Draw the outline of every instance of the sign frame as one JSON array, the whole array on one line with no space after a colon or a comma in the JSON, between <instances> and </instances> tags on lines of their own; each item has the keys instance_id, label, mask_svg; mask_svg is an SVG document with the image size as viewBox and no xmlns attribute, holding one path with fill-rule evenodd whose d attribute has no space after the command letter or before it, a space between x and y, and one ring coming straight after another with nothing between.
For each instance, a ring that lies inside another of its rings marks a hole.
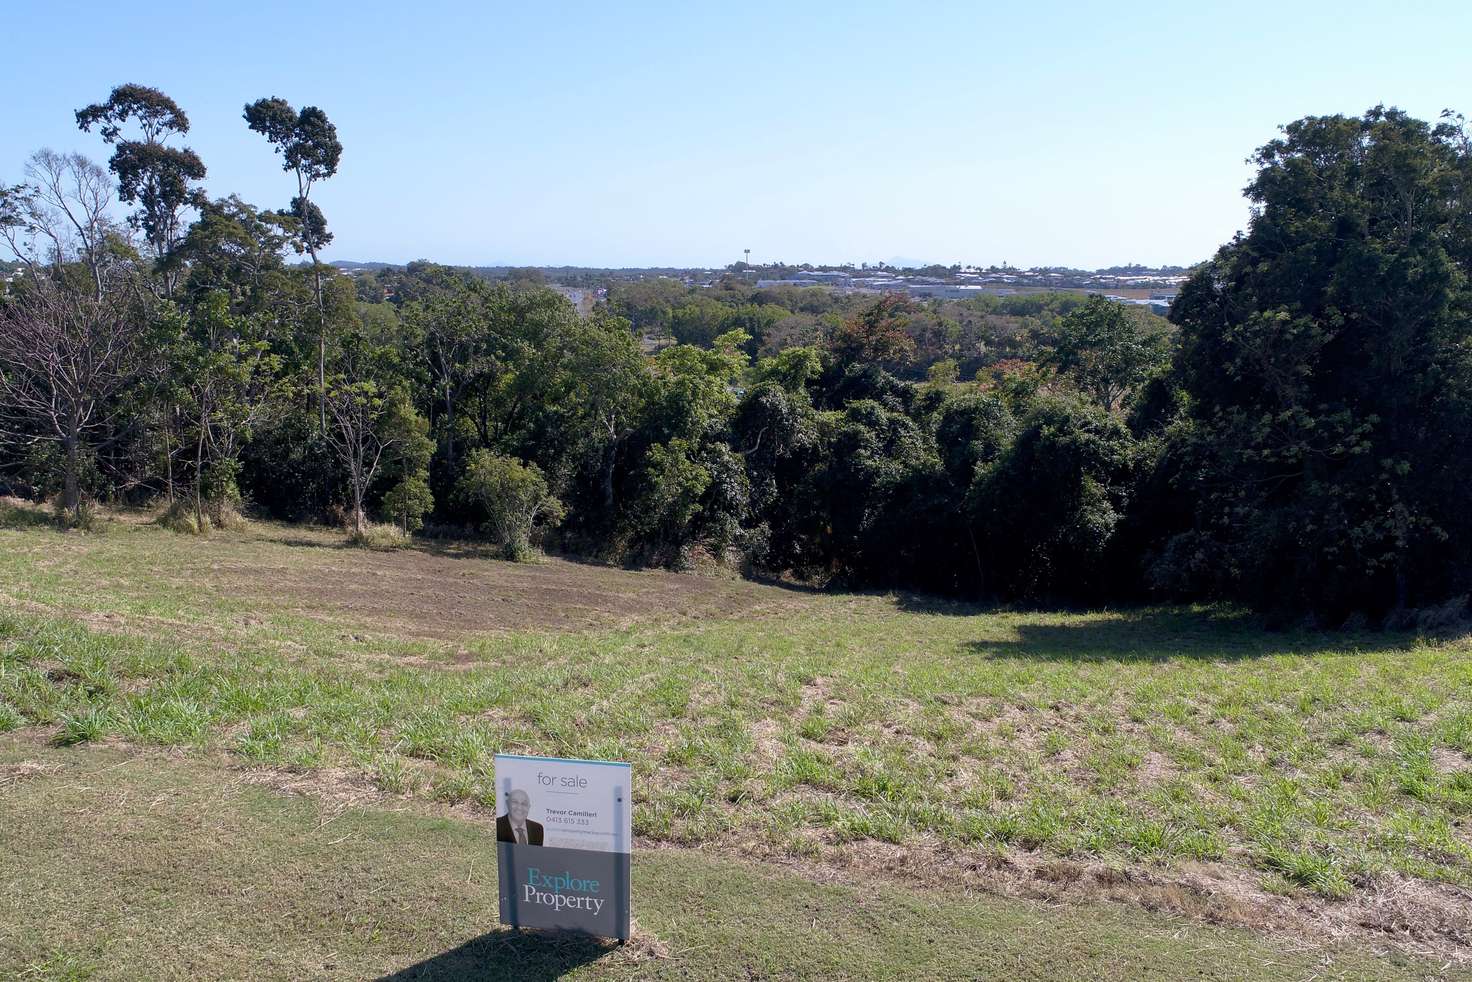
<instances>
[{"instance_id":1,"label":"sign frame","mask_svg":"<svg viewBox=\"0 0 1472 982\"><path fill-rule=\"evenodd\" d=\"M501 923L517 928L565 929L627 941L630 935L630 858L632 839L631 765L623 762L506 754L495 755L497 850Z\"/></svg>"}]
</instances>

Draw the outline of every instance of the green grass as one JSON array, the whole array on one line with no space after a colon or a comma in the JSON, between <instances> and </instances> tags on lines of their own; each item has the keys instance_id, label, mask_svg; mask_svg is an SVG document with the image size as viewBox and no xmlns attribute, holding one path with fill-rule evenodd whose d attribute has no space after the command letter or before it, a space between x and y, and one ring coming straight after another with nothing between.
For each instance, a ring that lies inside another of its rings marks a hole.
<instances>
[{"instance_id":1,"label":"green grass","mask_svg":"<svg viewBox=\"0 0 1472 982\"><path fill-rule=\"evenodd\" d=\"M1299 951L1244 933L1106 905L1059 906L851 879L837 883L684 850L639 851L631 889L637 936L626 949L592 939L498 928L494 836L487 824L417 809L345 806L342 802L274 793L200 761L81 748L48 749L0 737L0 805L8 821L0 872L0 975L17 979L358 978L424 979L959 978L1413 979L1436 976L1437 965L1405 957L1375 957L1355 946Z\"/></svg>"},{"instance_id":2,"label":"green grass","mask_svg":"<svg viewBox=\"0 0 1472 982\"><path fill-rule=\"evenodd\" d=\"M0 531L0 596L13 602L0 619L0 731L37 727L59 746L109 738L231 756L244 765L347 770L387 792L446 803L493 801L492 755L510 752L631 760L636 771L635 832L647 840L749 854L839 862L865 844L902 847L921 855L1034 849L1055 857L1158 867L1210 862L1276 892L1348 898L1390 876L1472 887L1472 643L1382 634L1269 633L1244 615L1205 608L1072 613L986 610L904 596L828 596L734 584L752 609L673 620L665 609L599 629L427 635L419 587L385 579L367 609L353 595L325 595L309 609L279 609L248 576L253 568L323 580L360 568L369 583L376 563L415 563L414 555L323 549L324 537L270 527L199 540L118 522L98 536L29 528ZM600 589L652 583L638 574L559 564L548 587L592 585L576 602L594 604ZM468 557L452 567L483 585L487 598L527 570Z\"/></svg>"}]
</instances>

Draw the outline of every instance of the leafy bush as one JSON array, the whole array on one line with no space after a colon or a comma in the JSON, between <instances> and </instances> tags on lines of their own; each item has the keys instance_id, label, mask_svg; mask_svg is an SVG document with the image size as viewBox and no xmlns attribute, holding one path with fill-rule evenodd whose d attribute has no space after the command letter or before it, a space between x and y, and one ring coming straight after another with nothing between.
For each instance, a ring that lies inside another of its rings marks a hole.
<instances>
[{"instance_id":1,"label":"leafy bush","mask_svg":"<svg viewBox=\"0 0 1472 982\"><path fill-rule=\"evenodd\" d=\"M208 520L201 526L198 514L192 502L184 499L177 499L167 505L155 520L158 525L171 531L183 534L202 534L208 531Z\"/></svg>"},{"instance_id":2,"label":"leafy bush","mask_svg":"<svg viewBox=\"0 0 1472 982\"><path fill-rule=\"evenodd\" d=\"M90 532L101 531L105 520L94 502L89 499L81 499L75 511L67 509L59 498L53 502L54 518L56 524L63 529Z\"/></svg>"},{"instance_id":3,"label":"leafy bush","mask_svg":"<svg viewBox=\"0 0 1472 982\"><path fill-rule=\"evenodd\" d=\"M406 535L423 528L424 517L434 509L434 496L424 475L420 473L412 473L404 477L384 496L382 504L385 513Z\"/></svg>"},{"instance_id":4,"label":"leafy bush","mask_svg":"<svg viewBox=\"0 0 1472 982\"><path fill-rule=\"evenodd\" d=\"M1122 421L1100 408L1065 399L1042 401L1024 421L1016 441L991 464L980 471L971 492L971 509L989 589L1004 595L1035 599L1081 600L1097 593L1106 574L1102 561L1123 515L1132 483L1137 446Z\"/></svg>"},{"instance_id":5,"label":"leafy bush","mask_svg":"<svg viewBox=\"0 0 1472 982\"><path fill-rule=\"evenodd\" d=\"M1147 572L1149 585L1157 593L1171 600L1185 600L1193 597L1208 596L1231 580L1232 565L1220 543L1213 538L1192 530L1173 536L1166 544L1162 552L1150 565Z\"/></svg>"},{"instance_id":6,"label":"leafy bush","mask_svg":"<svg viewBox=\"0 0 1472 982\"><path fill-rule=\"evenodd\" d=\"M1460 634L1469 631L1469 616L1472 612L1467 594L1447 600L1443 603L1419 609L1416 620L1416 628L1421 634L1432 635Z\"/></svg>"},{"instance_id":7,"label":"leafy bush","mask_svg":"<svg viewBox=\"0 0 1472 982\"><path fill-rule=\"evenodd\" d=\"M556 526L564 515L562 503L552 494L540 468L481 448L472 452L464 472L456 485L455 494L460 502L484 515L482 529L502 550L505 557L514 561L525 561L530 557L534 532L541 528Z\"/></svg>"},{"instance_id":8,"label":"leafy bush","mask_svg":"<svg viewBox=\"0 0 1472 982\"><path fill-rule=\"evenodd\" d=\"M241 467L239 460L223 458L214 461L206 469L199 482L198 494L202 497L202 511L209 524L216 528L225 529L238 527L245 522L240 513L241 497L237 482Z\"/></svg>"},{"instance_id":9,"label":"leafy bush","mask_svg":"<svg viewBox=\"0 0 1472 982\"><path fill-rule=\"evenodd\" d=\"M350 531L348 541L350 545L376 550L390 550L404 547L410 544L409 536L400 526L392 524L366 523L362 528Z\"/></svg>"},{"instance_id":10,"label":"leafy bush","mask_svg":"<svg viewBox=\"0 0 1472 982\"><path fill-rule=\"evenodd\" d=\"M1433 637L1458 636L1472 631L1472 608L1467 595L1461 595L1442 602L1417 609L1401 609L1390 612L1385 618L1382 626L1388 630L1414 631L1418 634Z\"/></svg>"}]
</instances>

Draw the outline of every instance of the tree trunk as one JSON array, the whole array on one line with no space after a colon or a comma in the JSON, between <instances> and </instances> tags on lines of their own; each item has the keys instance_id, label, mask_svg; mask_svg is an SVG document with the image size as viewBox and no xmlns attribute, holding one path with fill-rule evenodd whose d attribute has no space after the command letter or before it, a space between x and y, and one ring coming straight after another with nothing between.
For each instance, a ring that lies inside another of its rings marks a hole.
<instances>
[{"instance_id":1,"label":"tree trunk","mask_svg":"<svg viewBox=\"0 0 1472 982\"><path fill-rule=\"evenodd\" d=\"M63 496L63 508L72 515L74 520L80 520L79 465L79 439L74 426L64 441L66 459Z\"/></svg>"},{"instance_id":2,"label":"tree trunk","mask_svg":"<svg viewBox=\"0 0 1472 982\"><path fill-rule=\"evenodd\" d=\"M308 235L308 249L313 265L315 299L319 318L319 386L318 395L320 418L320 433L325 436L326 430L325 403L325 303L323 298L321 268L314 245L312 245Z\"/></svg>"},{"instance_id":3,"label":"tree trunk","mask_svg":"<svg viewBox=\"0 0 1472 982\"><path fill-rule=\"evenodd\" d=\"M363 503L366 480L362 459L360 458L351 466L351 471L353 498L353 511L352 516L354 532L360 535L366 531L366 524Z\"/></svg>"},{"instance_id":4,"label":"tree trunk","mask_svg":"<svg viewBox=\"0 0 1472 982\"><path fill-rule=\"evenodd\" d=\"M614 503L614 477L617 447L617 441L610 441L606 454L602 478L603 502L605 509L611 513Z\"/></svg>"},{"instance_id":5,"label":"tree trunk","mask_svg":"<svg viewBox=\"0 0 1472 982\"><path fill-rule=\"evenodd\" d=\"M196 450L194 506L196 522L196 532L202 533L205 531L203 503L203 465L205 430L205 422L203 414L201 414L199 433Z\"/></svg>"},{"instance_id":6,"label":"tree trunk","mask_svg":"<svg viewBox=\"0 0 1472 982\"><path fill-rule=\"evenodd\" d=\"M319 397L320 431L324 436L326 432L325 407L325 320L320 304L320 284L319 287Z\"/></svg>"},{"instance_id":7,"label":"tree trunk","mask_svg":"<svg viewBox=\"0 0 1472 982\"><path fill-rule=\"evenodd\" d=\"M603 501L605 510L611 513L614 502L614 475L618 443L616 415L610 414L603 418L602 422L608 433L609 441L604 463L602 479Z\"/></svg>"},{"instance_id":8,"label":"tree trunk","mask_svg":"<svg viewBox=\"0 0 1472 982\"><path fill-rule=\"evenodd\" d=\"M174 419L177 415L177 409L172 404L169 408L164 429L165 454L166 458L166 490L168 503L172 506L175 501L175 485L173 471L173 452L172 439L174 423Z\"/></svg>"},{"instance_id":9,"label":"tree trunk","mask_svg":"<svg viewBox=\"0 0 1472 982\"><path fill-rule=\"evenodd\" d=\"M444 391L446 418L447 451L446 456L451 472L454 472L455 451L454 442L454 420L452 395L448 375L446 375Z\"/></svg>"}]
</instances>

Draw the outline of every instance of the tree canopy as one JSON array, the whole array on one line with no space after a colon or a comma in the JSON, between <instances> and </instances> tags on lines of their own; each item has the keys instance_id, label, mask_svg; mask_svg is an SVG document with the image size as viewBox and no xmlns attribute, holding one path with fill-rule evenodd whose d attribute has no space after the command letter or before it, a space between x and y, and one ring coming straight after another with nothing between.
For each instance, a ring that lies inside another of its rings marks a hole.
<instances>
[{"instance_id":1,"label":"tree canopy","mask_svg":"<svg viewBox=\"0 0 1472 982\"><path fill-rule=\"evenodd\" d=\"M204 532L243 509L282 518L338 521L364 539L376 517L409 534L484 536L516 560L543 546L624 562L684 567L718 563L758 575L859 587L914 588L967 597L1084 604L1153 598L1231 600L1332 626L1354 615L1402 623L1413 609L1460 603L1472 578L1472 217L1472 151L1460 117L1423 122L1392 109L1297 120L1257 151L1250 226L1194 271L1165 319L1106 297L1061 293L941 300L756 284L738 275L692 284L655 272L607 278L579 269L576 282L604 299L573 306L566 283L540 270L451 268L426 261L342 272L320 261L331 236L311 191L336 173L344 150L325 112L270 97L245 106L245 124L267 140L297 184L288 208L202 195L203 162L172 142L189 132L184 110L156 89L126 84L76 118L114 150L110 172L80 155L35 154L20 183L0 186L0 234L15 272L0 300L0 483L8 492L55 498L76 524L89 497L165 501L178 526ZM129 224L111 217L114 201L138 207Z\"/></svg>"},{"instance_id":2,"label":"tree canopy","mask_svg":"<svg viewBox=\"0 0 1472 982\"><path fill-rule=\"evenodd\" d=\"M1188 541L1211 555L1220 587L1260 603L1311 607L1334 619L1354 610L1382 611L1432 599L1465 581L1469 554L1467 491L1472 473L1472 421L1468 273L1472 271L1472 217L1466 205L1472 166L1465 132L1451 121L1430 125L1392 109L1375 108L1363 117L1310 117L1291 124L1255 156L1259 169L1247 192L1256 209L1250 228L1192 276L1171 312L1183 335L1176 371L1191 408L1189 480L1201 499Z\"/></svg>"}]
</instances>

